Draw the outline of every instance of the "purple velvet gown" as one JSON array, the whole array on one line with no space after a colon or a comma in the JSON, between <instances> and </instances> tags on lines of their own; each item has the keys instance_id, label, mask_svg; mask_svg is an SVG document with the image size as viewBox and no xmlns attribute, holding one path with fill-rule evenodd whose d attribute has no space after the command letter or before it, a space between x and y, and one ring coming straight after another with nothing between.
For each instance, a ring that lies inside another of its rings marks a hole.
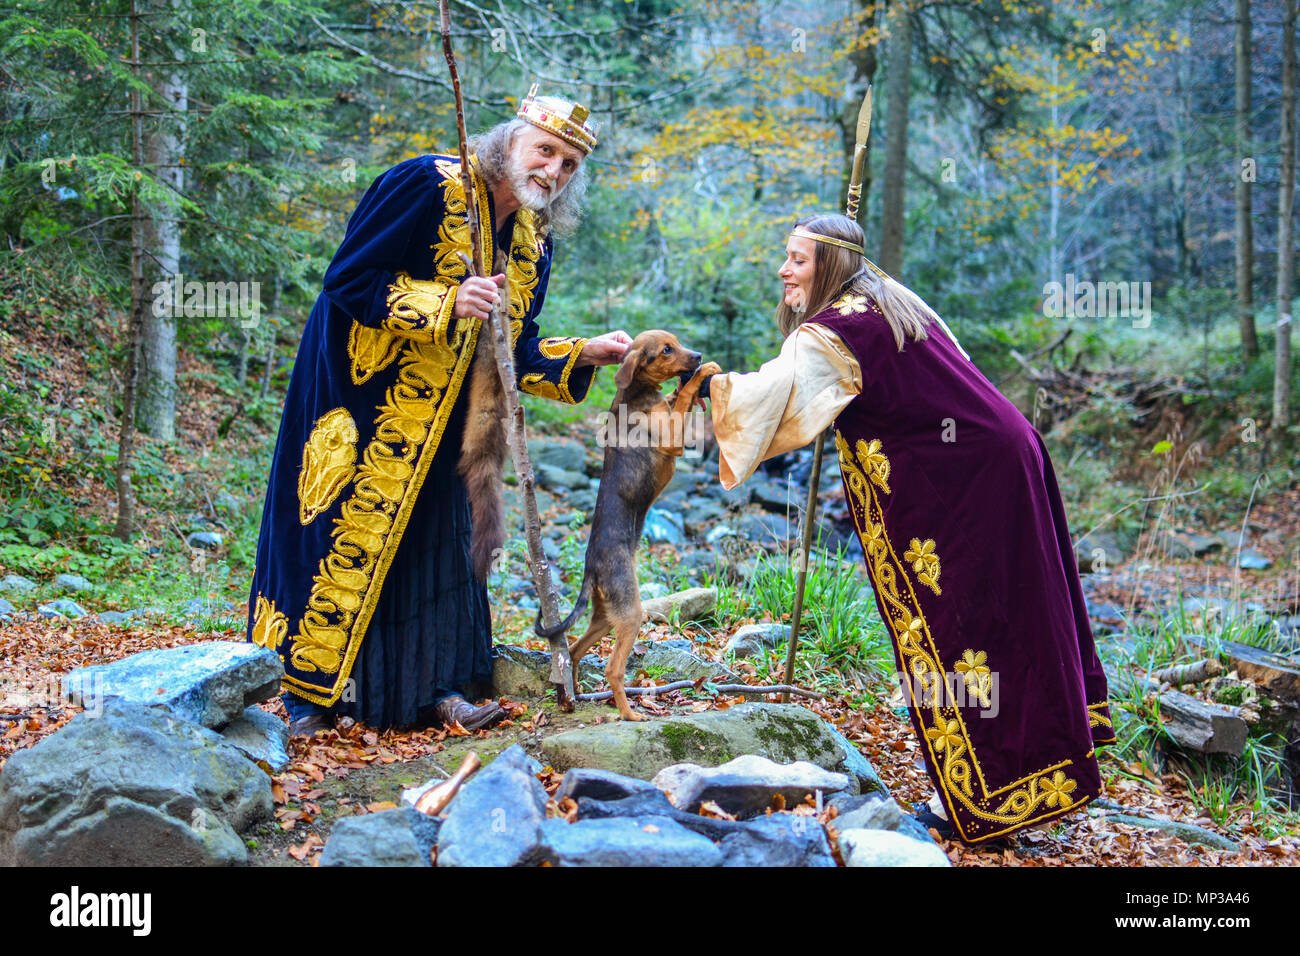
<instances>
[{"instance_id":1,"label":"purple velvet gown","mask_svg":"<svg viewBox=\"0 0 1300 956\"><path fill-rule=\"evenodd\" d=\"M881 614L892 634L896 659L926 767L959 837L972 843L1056 818L1098 796L1101 785L1094 747L1114 741L1104 673L1096 653L1058 486L1043 440L1018 409L993 386L937 325L924 341L908 341L900 353L887 322L869 297L845 297L812 320L838 334L861 364L863 390L834 420L844 487Z\"/></svg>"}]
</instances>

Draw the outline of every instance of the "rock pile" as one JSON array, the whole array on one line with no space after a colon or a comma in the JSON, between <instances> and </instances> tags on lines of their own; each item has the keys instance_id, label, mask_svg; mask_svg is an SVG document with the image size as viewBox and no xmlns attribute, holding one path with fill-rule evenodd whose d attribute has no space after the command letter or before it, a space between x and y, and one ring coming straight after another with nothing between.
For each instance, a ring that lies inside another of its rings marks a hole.
<instances>
[{"instance_id":1,"label":"rock pile","mask_svg":"<svg viewBox=\"0 0 1300 956\"><path fill-rule=\"evenodd\" d=\"M63 687L67 698L86 711L30 749L12 755L0 776L0 865L226 865L245 863L248 855L240 833L273 816L269 772L287 766L287 727L254 705L277 694L283 669L275 652L241 642L218 641L138 654L102 667L85 668L68 674Z\"/></svg>"}]
</instances>

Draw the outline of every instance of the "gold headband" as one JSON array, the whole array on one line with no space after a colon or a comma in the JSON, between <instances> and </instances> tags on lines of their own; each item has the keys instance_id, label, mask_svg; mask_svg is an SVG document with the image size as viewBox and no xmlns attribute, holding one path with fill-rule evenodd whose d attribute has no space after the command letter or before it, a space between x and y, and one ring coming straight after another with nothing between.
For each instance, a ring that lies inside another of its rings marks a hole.
<instances>
[{"instance_id":1,"label":"gold headband","mask_svg":"<svg viewBox=\"0 0 1300 956\"><path fill-rule=\"evenodd\" d=\"M594 125L589 123L589 111L587 107L555 97L541 97L545 102L538 102L537 97L538 84L534 84L517 112L518 117L535 126L554 134L588 155L597 144ZM555 104L567 104L558 110Z\"/></svg>"},{"instance_id":2,"label":"gold headband","mask_svg":"<svg viewBox=\"0 0 1300 956\"><path fill-rule=\"evenodd\" d=\"M861 255L866 254L863 246L851 243L828 236L815 233L797 225L790 235L823 242L838 246Z\"/></svg>"}]
</instances>

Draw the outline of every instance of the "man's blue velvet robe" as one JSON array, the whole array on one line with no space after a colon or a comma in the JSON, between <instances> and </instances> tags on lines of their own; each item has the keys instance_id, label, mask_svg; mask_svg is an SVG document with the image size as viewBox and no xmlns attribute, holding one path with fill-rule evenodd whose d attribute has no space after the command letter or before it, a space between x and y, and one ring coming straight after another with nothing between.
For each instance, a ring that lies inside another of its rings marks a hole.
<instances>
[{"instance_id":1,"label":"man's blue velvet robe","mask_svg":"<svg viewBox=\"0 0 1300 956\"><path fill-rule=\"evenodd\" d=\"M469 369L481 321L453 318L456 290L467 271L459 255L471 253L458 159L427 154L399 164L376 179L354 211L304 331L286 399L265 502L249 609L248 640L276 651L285 664L285 689L322 706L339 701L388 577L403 572L392 564L418 495L440 494L438 484L460 480L451 467L430 470ZM586 338L539 336L537 318L544 300L552 257L551 239L539 236L532 213L521 209L502 229L512 229L507 270L516 371L521 390L573 404L585 398L594 368L574 368ZM488 188L476 177L487 262L493 262L492 206Z\"/></svg>"}]
</instances>

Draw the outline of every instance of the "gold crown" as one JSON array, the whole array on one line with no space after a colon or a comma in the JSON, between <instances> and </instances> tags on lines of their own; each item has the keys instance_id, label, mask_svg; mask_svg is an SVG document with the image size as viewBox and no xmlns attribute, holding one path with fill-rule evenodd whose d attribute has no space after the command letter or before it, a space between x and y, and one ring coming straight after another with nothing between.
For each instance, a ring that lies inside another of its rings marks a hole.
<instances>
[{"instance_id":1,"label":"gold crown","mask_svg":"<svg viewBox=\"0 0 1300 956\"><path fill-rule=\"evenodd\" d=\"M554 96L537 96L538 84L534 84L517 112L517 116L535 126L558 136L570 144L582 150L584 154L589 154L596 145L595 126L589 123L589 108Z\"/></svg>"}]
</instances>

